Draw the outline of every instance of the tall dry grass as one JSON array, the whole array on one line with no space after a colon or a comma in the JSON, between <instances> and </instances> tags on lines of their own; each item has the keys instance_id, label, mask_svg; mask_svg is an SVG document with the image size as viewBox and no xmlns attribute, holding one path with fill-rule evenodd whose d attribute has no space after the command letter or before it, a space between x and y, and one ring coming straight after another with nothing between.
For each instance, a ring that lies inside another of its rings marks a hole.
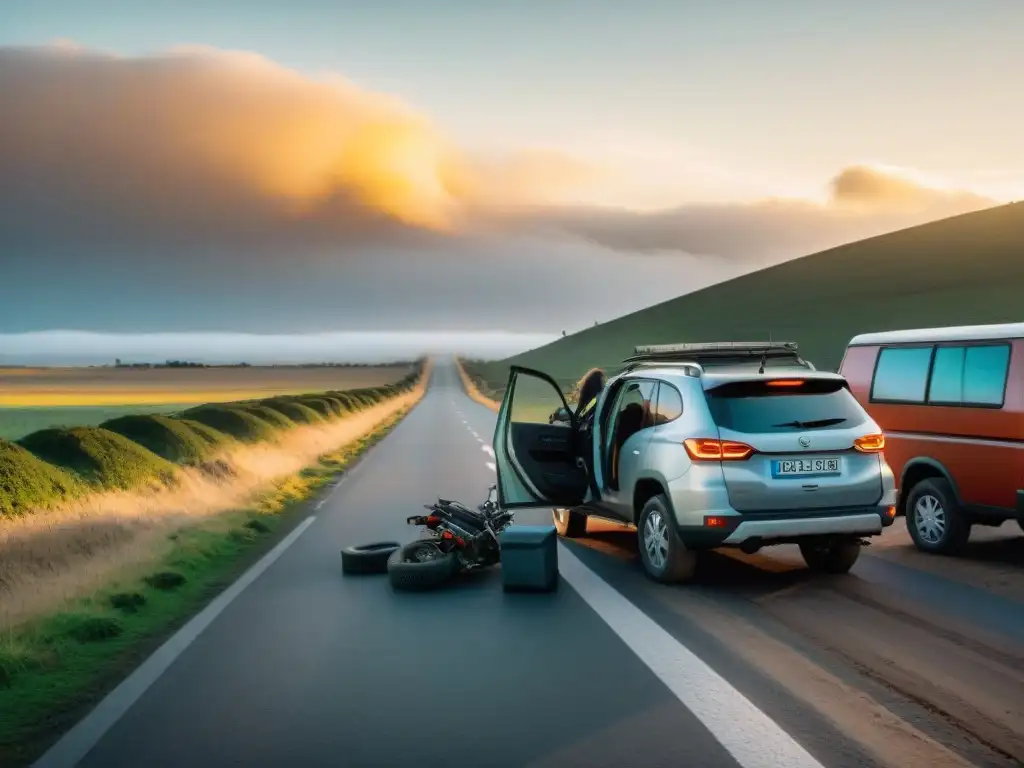
<instances>
[{"instance_id":1,"label":"tall dry grass","mask_svg":"<svg viewBox=\"0 0 1024 768\"><path fill-rule=\"evenodd\" d=\"M388 418L421 399L430 372L426 369L419 384L409 393L327 424L296 427L265 443L234 447L221 453L202 467L181 468L175 487L148 491L117 491L93 495L61 507L0 523L0 631L54 611L70 600L90 594L108 582L113 575L153 561L172 545L168 535L184 526L213 518L219 514L252 503L256 496L275 482L317 462L319 457L367 435Z\"/></svg>"},{"instance_id":2,"label":"tall dry grass","mask_svg":"<svg viewBox=\"0 0 1024 768\"><path fill-rule=\"evenodd\" d=\"M461 361L457 361L457 367L464 389L469 397L476 402L496 412L500 409L500 403L488 397L481 392L463 366Z\"/></svg>"}]
</instances>

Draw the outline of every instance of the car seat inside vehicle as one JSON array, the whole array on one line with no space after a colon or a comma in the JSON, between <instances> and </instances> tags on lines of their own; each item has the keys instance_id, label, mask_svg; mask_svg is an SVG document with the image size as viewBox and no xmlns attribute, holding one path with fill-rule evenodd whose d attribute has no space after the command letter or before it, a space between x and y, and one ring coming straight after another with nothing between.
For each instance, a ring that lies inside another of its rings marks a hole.
<instances>
[{"instance_id":1,"label":"car seat inside vehicle","mask_svg":"<svg viewBox=\"0 0 1024 768\"><path fill-rule=\"evenodd\" d=\"M619 471L619 463L621 450L627 440L642 428L645 414L645 406L643 402L638 402L632 399L642 396L638 389L626 393L624 400L627 401L618 415L616 422L615 435L612 455L610 480L613 488L618 488Z\"/></svg>"}]
</instances>

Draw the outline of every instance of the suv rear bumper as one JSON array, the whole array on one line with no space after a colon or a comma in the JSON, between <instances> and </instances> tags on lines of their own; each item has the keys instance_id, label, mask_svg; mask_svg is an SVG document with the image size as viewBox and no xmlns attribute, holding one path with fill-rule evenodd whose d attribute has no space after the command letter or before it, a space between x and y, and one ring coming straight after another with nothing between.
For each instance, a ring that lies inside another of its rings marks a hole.
<instances>
[{"instance_id":1,"label":"suv rear bumper","mask_svg":"<svg viewBox=\"0 0 1024 768\"><path fill-rule=\"evenodd\" d=\"M1016 495L1017 497L1016 509L1018 518L1024 521L1024 490L1018 490Z\"/></svg>"},{"instance_id":2,"label":"suv rear bumper","mask_svg":"<svg viewBox=\"0 0 1024 768\"><path fill-rule=\"evenodd\" d=\"M719 528L693 525L677 526L679 536L688 548L701 549L729 546L739 546L746 542L757 542L765 544L782 543L803 537L836 535L843 536L875 536L894 523L894 517L888 514L889 506L873 506L838 510L792 511L775 511L768 513L755 513L737 514L724 517L727 525Z\"/></svg>"},{"instance_id":3,"label":"suv rear bumper","mask_svg":"<svg viewBox=\"0 0 1024 768\"><path fill-rule=\"evenodd\" d=\"M751 539L769 540L822 535L877 535L893 521L882 510L857 514L846 514L839 516L828 516L771 520L745 519L723 541L723 545L738 544Z\"/></svg>"}]
</instances>

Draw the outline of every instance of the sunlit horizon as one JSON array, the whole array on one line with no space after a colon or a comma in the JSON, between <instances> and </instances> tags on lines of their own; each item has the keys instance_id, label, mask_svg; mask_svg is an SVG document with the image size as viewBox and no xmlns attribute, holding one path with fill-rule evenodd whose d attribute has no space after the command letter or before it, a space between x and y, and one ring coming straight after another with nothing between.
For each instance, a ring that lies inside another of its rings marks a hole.
<instances>
[{"instance_id":1,"label":"sunlit horizon","mask_svg":"<svg viewBox=\"0 0 1024 768\"><path fill-rule=\"evenodd\" d=\"M221 332L147 333L100 333L84 331L52 330L0 335L0 366L64 366L111 365L119 358L124 363L162 363L170 359L209 364L291 365L325 363L382 363L414 359L424 355L457 355L471 357L499 359L543 345L558 338L555 334L460 331L436 332L327 332L303 334L264 334Z\"/></svg>"}]
</instances>

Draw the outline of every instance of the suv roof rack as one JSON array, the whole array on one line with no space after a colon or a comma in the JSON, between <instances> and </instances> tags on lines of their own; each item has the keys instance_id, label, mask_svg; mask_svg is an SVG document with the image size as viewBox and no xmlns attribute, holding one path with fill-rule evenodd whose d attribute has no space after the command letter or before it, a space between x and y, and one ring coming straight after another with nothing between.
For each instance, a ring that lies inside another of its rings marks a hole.
<instances>
[{"instance_id":1,"label":"suv roof rack","mask_svg":"<svg viewBox=\"0 0 1024 768\"><path fill-rule=\"evenodd\" d=\"M763 360L789 358L796 365L814 370L814 366L799 357L797 343L785 341L753 341L749 342L703 342L636 346L633 355L623 360L623 373L641 366L664 364L688 364L694 367L699 377L707 363L729 364L749 362L753 359Z\"/></svg>"},{"instance_id":2,"label":"suv roof rack","mask_svg":"<svg viewBox=\"0 0 1024 768\"><path fill-rule=\"evenodd\" d=\"M798 350L797 342L765 341L757 342L694 342L670 344L636 346L634 350L634 356L690 355L703 353L760 354L767 350L788 351L794 353Z\"/></svg>"}]
</instances>

